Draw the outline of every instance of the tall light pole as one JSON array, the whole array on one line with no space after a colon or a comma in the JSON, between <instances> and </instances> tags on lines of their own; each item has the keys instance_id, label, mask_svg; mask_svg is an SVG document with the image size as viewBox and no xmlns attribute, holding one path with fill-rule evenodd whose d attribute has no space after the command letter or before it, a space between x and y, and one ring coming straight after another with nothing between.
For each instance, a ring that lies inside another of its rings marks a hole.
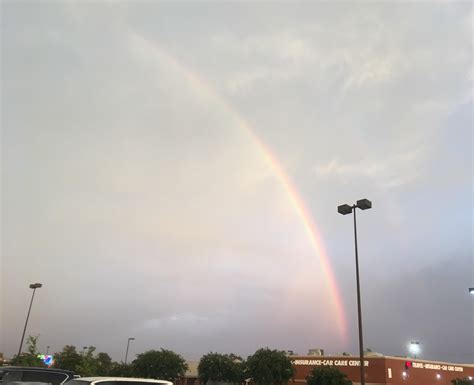
<instances>
[{"instance_id":1,"label":"tall light pole","mask_svg":"<svg viewBox=\"0 0 474 385\"><path fill-rule=\"evenodd\" d=\"M360 366L360 380L361 385L365 385L365 378L364 355L363 341L362 322L361 306L360 285L359 275L358 252L357 234L356 219L356 209L358 208L362 210L370 209L372 207L372 203L367 199L362 199L357 201L357 203L351 206L347 204L342 205L338 206L338 212L343 215L353 213L354 225L355 256L356 270L357 301L358 311L359 346Z\"/></svg>"},{"instance_id":2,"label":"tall light pole","mask_svg":"<svg viewBox=\"0 0 474 385\"><path fill-rule=\"evenodd\" d=\"M132 341L136 339L132 337L129 337L127 341L127 346L126 350L125 359L124 363L127 364L127 362L129 347L130 341Z\"/></svg>"},{"instance_id":3,"label":"tall light pole","mask_svg":"<svg viewBox=\"0 0 474 385\"><path fill-rule=\"evenodd\" d=\"M34 290L33 291L28 311L26 319L22 336L19 348L17 357L19 359L21 352L25 334L27 327L28 322L31 309L35 294L36 289L38 289L42 287L42 283L34 283L29 285L29 288Z\"/></svg>"}]
</instances>

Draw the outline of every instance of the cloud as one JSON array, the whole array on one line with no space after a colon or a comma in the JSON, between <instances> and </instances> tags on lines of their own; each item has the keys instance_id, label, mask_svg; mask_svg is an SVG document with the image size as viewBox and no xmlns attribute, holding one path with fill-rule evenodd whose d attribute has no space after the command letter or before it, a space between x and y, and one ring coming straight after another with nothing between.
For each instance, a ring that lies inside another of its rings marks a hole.
<instances>
[{"instance_id":1,"label":"cloud","mask_svg":"<svg viewBox=\"0 0 474 385\"><path fill-rule=\"evenodd\" d=\"M380 188L385 189L398 188L415 181L419 175L416 164L421 165L425 150L420 148L415 150L406 151L381 160L370 159L353 162L347 162L343 163L337 159L333 159L328 163L316 166L315 171L317 176L324 179L333 178L337 178L343 180L365 178L369 179Z\"/></svg>"},{"instance_id":2,"label":"cloud","mask_svg":"<svg viewBox=\"0 0 474 385\"><path fill-rule=\"evenodd\" d=\"M333 12L339 7L311 6L302 7L301 12L317 12L318 18L302 18L299 24L282 23L278 30L271 29L253 30L239 34L217 32L208 37L211 51L223 57L222 65L226 70L208 74L215 84L230 96L246 95L263 87L281 87L302 80L325 91L325 83L331 83L330 95L337 100L353 93L377 92L387 90L396 96L398 87L409 83L414 89L413 94L404 95L407 100L419 102L418 95L431 100L440 99L445 103L452 98L446 94L436 92L437 87L456 92L462 88L453 85L460 81L459 77L471 71L469 52L473 49L467 46L461 51L452 48L460 41L467 42L469 38L471 9L461 14L458 7L424 7L420 5L383 4L376 7L355 8L335 16ZM449 22L440 22L440 29L433 32L429 27L433 17L444 19L441 14L459 18L460 22L454 28L448 26ZM438 83L434 82L433 76L438 77ZM425 17L414 17L424 13ZM402 15L406 20L399 22Z\"/></svg>"},{"instance_id":3,"label":"cloud","mask_svg":"<svg viewBox=\"0 0 474 385\"><path fill-rule=\"evenodd\" d=\"M218 326L222 327L215 317L211 318L191 313L178 313L180 314L175 314L162 318L150 319L144 322L142 328L138 327L136 331L144 331L138 329L150 329L154 331L158 329L162 332L167 333L176 333L185 330L191 331L197 334L205 332L206 333L217 330Z\"/></svg>"},{"instance_id":4,"label":"cloud","mask_svg":"<svg viewBox=\"0 0 474 385\"><path fill-rule=\"evenodd\" d=\"M210 38L214 49L243 59L243 68L232 72L225 82L231 94L250 91L258 82L273 82L290 81L301 74L302 67L313 59L315 53L311 41L293 31L285 31L266 35L249 36L239 39L232 36L217 35ZM255 68L254 63L259 63Z\"/></svg>"}]
</instances>

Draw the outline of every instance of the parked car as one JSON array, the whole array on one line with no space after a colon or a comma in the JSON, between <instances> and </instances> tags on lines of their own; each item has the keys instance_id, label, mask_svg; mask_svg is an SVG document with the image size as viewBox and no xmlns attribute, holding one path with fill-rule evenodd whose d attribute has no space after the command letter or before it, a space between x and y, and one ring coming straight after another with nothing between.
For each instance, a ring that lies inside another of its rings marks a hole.
<instances>
[{"instance_id":1,"label":"parked car","mask_svg":"<svg viewBox=\"0 0 474 385\"><path fill-rule=\"evenodd\" d=\"M141 378L109 377L84 377L82 378L77 378L69 381L66 385L173 385L173 383L169 381L164 380L146 379Z\"/></svg>"},{"instance_id":2,"label":"parked car","mask_svg":"<svg viewBox=\"0 0 474 385\"><path fill-rule=\"evenodd\" d=\"M1 385L19 385L14 383L22 382L23 383L42 383L54 385L60 385L76 377L77 377L74 372L60 369L29 367L0 367L0 379Z\"/></svg>"}]
</instances>

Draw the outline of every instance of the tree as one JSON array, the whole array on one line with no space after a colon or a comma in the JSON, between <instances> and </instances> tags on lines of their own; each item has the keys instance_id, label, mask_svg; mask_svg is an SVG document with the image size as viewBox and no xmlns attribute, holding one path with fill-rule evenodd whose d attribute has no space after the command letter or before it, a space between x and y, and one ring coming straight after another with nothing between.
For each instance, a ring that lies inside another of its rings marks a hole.
<instances>
[{"instance_id":1,"label":"tree","mask_svg":"<svg viewBox=\"0 0 474 385\"><path fill-rule=\"evenodd\" d=\"M113 365L111 357L106 353L102 352L101 352L97 354L96 359L96 367L97 369L96 374L99 376L107 376L110 374Z\"/></svg>"},{"instance_id":2,"label":"tree","mask_svg":"<svg viewBox=\"0 0 474 385\"><path fill-rule=\"evenodd\" d=\"M199 362L198 369L199 379L205 384L209 381L239 383L243 381L243 366L242 359L232 354L226 354L212 353L212 352L203 356Z\"/></svg>"},{"instance_id":3,"label":"tree","mask_svg":"<svg viewBox=\"0 0 474 385\"><path fill-rule=\"evenodd\" d=\"M72 345L66 345L60 353L54 353L55 359L54 367L61 369L70 370L76 372L82 363L82 359L81 355L77 352L76 347Z\"/></svg>"},{"instance_id":4,"label":"tree","mask_svg":"<svg viewBox=\"0 0 474 385\"><path fill-rule=\"evenodd\" d=\"M169 350L162 349L159 351L151 350L141 354L138 354L136 359L132 362L135 373L138 377L161 379L171 381L184 377L186 371L188 367L184 359L179 355Z\"/></svg>"},{"instance_id":5,"label":"tree","mask_svg":"<svg viewBox=\"0 0 474 385\"><path fill-rule=\"evenodd\" d=\"M113 362L115 363L112 363L111 369L109 373L110 376L117 377L133 377L135 374L133 365L129 364L121 363Z\"/></svg>"},{"instance_id":6,"label":"tree","mask_svg":"<svg viewBox=\"0 0 474 385\"><path fill-rule=\"evenodd\" d=\"M228 378L228 382L234 383L234 384L243 382L245 377L245 363L242 359L242 358L235 356L232 354L230 354L229 357L231 359L232 363L230 367L230 370Z\"/></svg>"},{"instance_id":7,"label":"tree","mask_svg":"<svg viewBox=\"0 0 474 385\"><path fill-rule=\"evenodd\" d=\"M42 360L38 357L39 353L37 347L39 336L33 336L29 335L27 339L27 353L23 353L13 359L12 362L13 365L21 366L34 367L43 367L45 366Z\"/></svg>"},{"instance_id":8,"label":"tree","mask_svg":"<svg viewBox=\"0 0 474 385\"><path fill-rule=\"evenodd\" d=\"M252 356L249 356L246 363L248 374L252 378L256 385L282 385L288 383L288 381L294 377L295 371L289 358L284 351L272 350L267 348L257 350Z\"/></svg>"},{"instance_id":9,"label":"tree","mask_svg":"<svg viewBox=\"0 0 474 385\"><path fill-rule=\"evenodd\" d=\"M94 351L95 353L96 348L90 345L85 352L80 357L80 364L76 366L76 373L84 377L94 376L97 375L98 365L97 361L94 356Z\"/></svg>"},{"instance_id":10,"label":"tree","mask_svg":"<svg viewBox=\"0 0 474 385\"><path fill-rule=\"evenodd\" d=\"M348 380L345 374L338 369L333 367L315 367L310 373L307 378L307 385L352 385L352 381Z\"/></svg>"},{"instance_id":11,"label":"tree","mask_svg":"<svg viewBox=\"0 0 474 385\"><path fill-rule=\"evenodd\" d=\"M465 378L463 379L455 379L451 381L454 385L473 385L474 383L474 381L469 379L470 378Z\"/></svg>"}]
</instances>

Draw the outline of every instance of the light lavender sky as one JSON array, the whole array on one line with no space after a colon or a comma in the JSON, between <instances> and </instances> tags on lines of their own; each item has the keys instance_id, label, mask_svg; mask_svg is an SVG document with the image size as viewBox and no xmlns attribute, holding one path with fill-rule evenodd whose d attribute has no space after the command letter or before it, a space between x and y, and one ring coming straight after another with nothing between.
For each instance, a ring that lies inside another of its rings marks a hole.
<instances>
[{"instance_id":1,"label":"light lavender sky","mask_svg":"<svg viewBox=\"0 0 474 385\"><path fill-rule=\"evenodd\" d=\"M474 283L473 256L472 148L473 12L471 2L229 2L1 1L1 49L2 209L0 350L10 356L16 352L31 293L27 284L42 281L32 312L27 334L40 335L40 348L56 351L66 344L92 345L121 361L128 337L136 337L129 354L165 347L193 360L212 350L247 355L264 346L304 353L310 348L323 348L329 353L358 351L352 221L337 214L336 206L369 197L375 207L358 215L365 346L385 354L405 354L408 341L419 340L424 358L461 362L474 362L474 298L467 291ZM317 254L312 249L303 224L277 176L249 134L239 125L243 118L278 159L297 188L321 234L340 290L348 327L347 339L337 327L334 300Z\"/></svg>"}]
</instances>

